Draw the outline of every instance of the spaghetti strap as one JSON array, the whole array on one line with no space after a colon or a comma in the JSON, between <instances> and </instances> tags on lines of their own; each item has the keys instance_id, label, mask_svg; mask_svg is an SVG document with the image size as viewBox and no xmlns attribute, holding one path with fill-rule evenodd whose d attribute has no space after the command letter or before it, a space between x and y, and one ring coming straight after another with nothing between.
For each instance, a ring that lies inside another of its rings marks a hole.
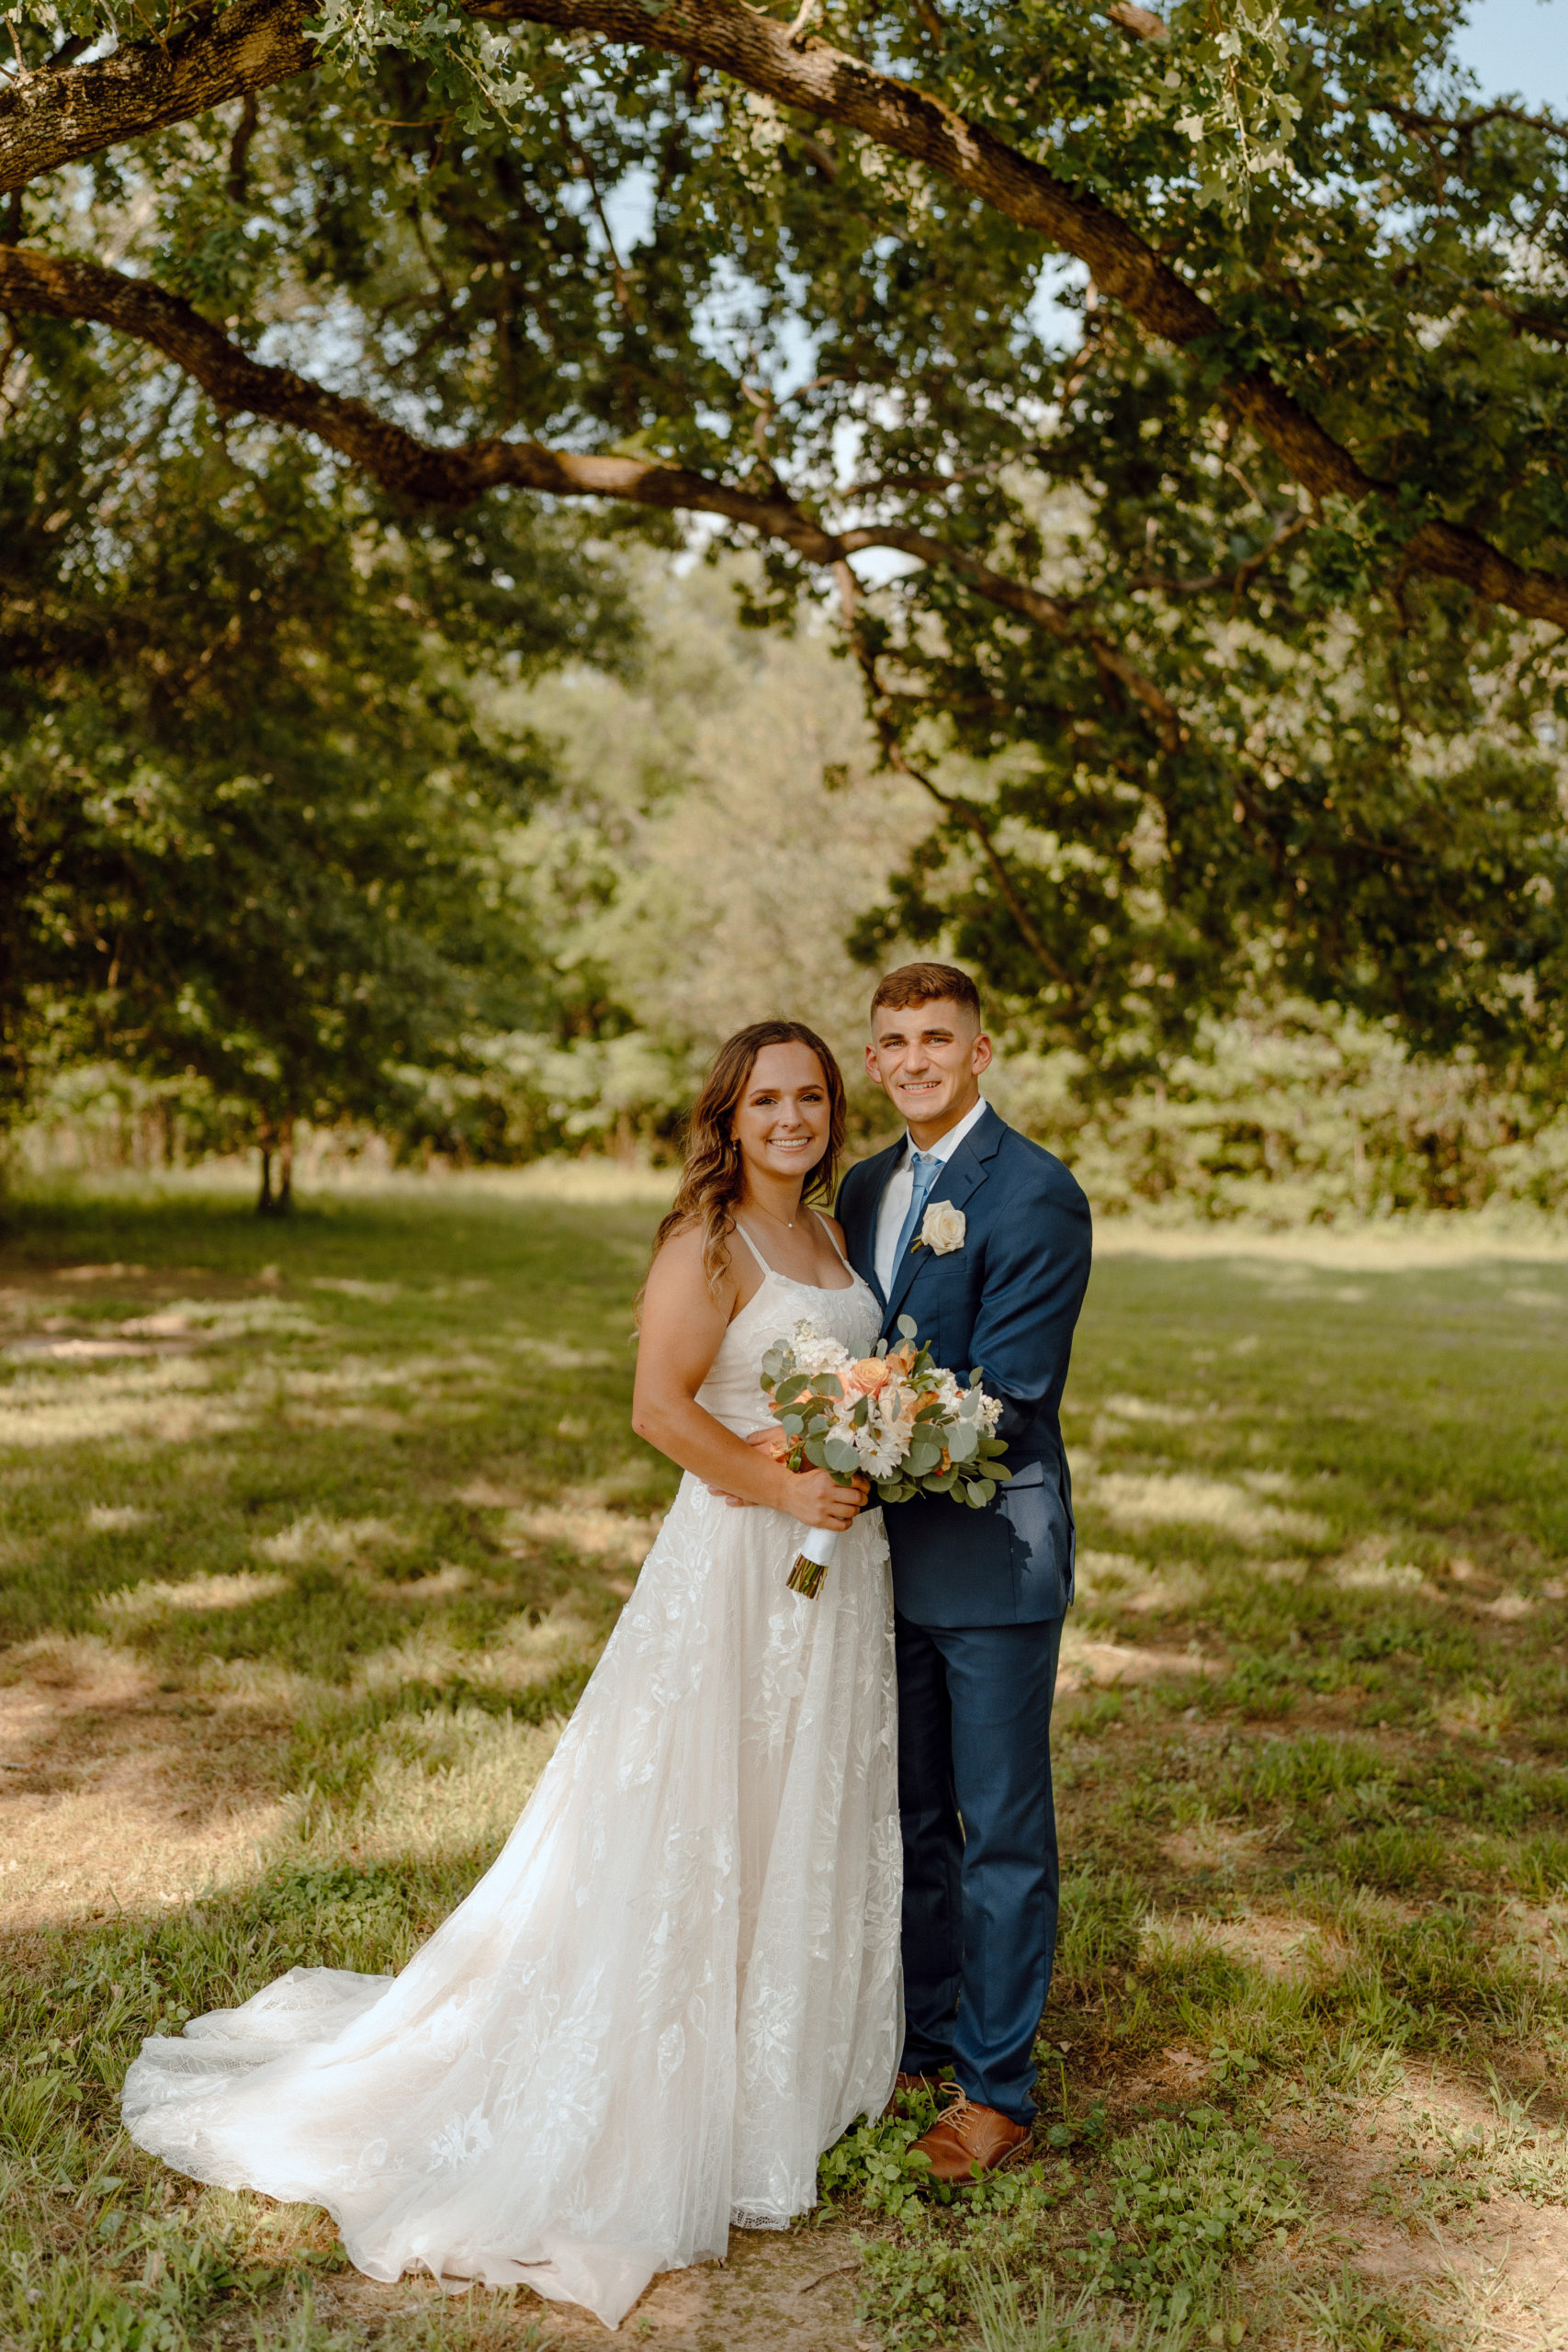
<instances>
[{"instance_id":1,"label":"spaghetti strap","mask_svg":"<svg viewBox=\"0 0 1568 2352\"><path fill-rule=\"evenodd\" d=\"M814 1208L811 1213L815 1220L821 1227L845 1270L852 1274L852 1281L858 1279L838 1242L831 1227Z\"/></svg>"},{"instance_id":2,"label":"spaghetti strap","mask_svg":"<svg viewBox=\"0 0 1568 2352\"><path fill-rule=\"evenodd\" d=\"M774 1271L737 1216L734 1222L734 1230L739 1233L762 1270L764 1276L772 1274Z\"/></svg>"}]
</instances>

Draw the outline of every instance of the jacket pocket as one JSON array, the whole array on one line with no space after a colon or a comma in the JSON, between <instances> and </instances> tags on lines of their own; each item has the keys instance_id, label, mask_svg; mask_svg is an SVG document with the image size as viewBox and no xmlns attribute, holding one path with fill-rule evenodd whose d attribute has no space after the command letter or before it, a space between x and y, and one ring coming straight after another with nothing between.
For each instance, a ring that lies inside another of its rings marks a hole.
<instances>
[{"instance_id":1,"label":"jacket pocket","mask_svg":"<svg viewBox=\"0 0 1568 2352\"><path fill-rule=\"evenodd\" d=\"M1054 1462L1040 1460L1022 1464L1010 1482L999 1488L994 1508L1007 1525L1020 1618L1059 1615L1068 1607L1072 1595L1075 1538L1073 1523Z\"/></svg>"}]
</instances>

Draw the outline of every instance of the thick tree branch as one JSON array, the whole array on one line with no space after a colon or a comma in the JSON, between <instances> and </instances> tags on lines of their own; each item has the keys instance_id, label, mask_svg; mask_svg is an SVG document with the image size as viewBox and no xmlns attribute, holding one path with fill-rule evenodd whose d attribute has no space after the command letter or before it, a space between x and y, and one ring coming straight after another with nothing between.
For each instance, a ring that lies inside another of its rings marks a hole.
<instances>
[{"instance_id":1,"label":"thick tree branch","mask_svg":"<svg viewBox=\"0 0 1568 2352\"><path fill-rule=\"evenodd\" d=\"M697 66L724 73L778 102L844 126L920 164L1087 265L1102 293L1115 298L1145 333L1176 345L1224 345L1224 322L1200 294L1121 218L1092 195L1079 195L941 99L735 0L671 0L655 16L643 0L463 0L468 13L490 22L531 21L680 56ZM0 192L67 162L308 69L317 54L301 29L302 0L238 0L231 9L193 24L166 44L133 44L95 63L28 78L0 96ZM1357 460L1264 369L1237 369L1223 387L1229 404L1316 501L1337 495L1359 503L1380 491ZM1461 581L1483 598L1528 616L1568 626L1568 581L1522 567L1464 527L1435 520L1407 542L1412 566Z\"/></svg>"},{"instance_id":2,"label":"thick tree branch","mask_svg":"<svg viewBox=\"0 0 1568 2352\"><path fill-rule=\"evenodd\" d=\"M1136 40L1164 41L1169 38L1168 25L1158 15L1136 4L1136 0L1111 0L1105 11L1107 17L1122 29Z\"/></svg>"},{"instance_id":3,"label":"thick tree branch","mask_svg":"<svg viewBox=\"0 0 1568 2352\"><path fill-rule=\"evenodd\" d=\"M1092 196L1080 196L934 96L866 65L810 33L792 39L786 26L733 0L672 0L651 20L642 0L466 0L470 14L494 21L527 20L600 34L630 46L657 48L728 74L775 101L834 120L922 164L1087 264L1100 291L1118 300L1145 332L1178 345L1224 341L1224 322L1209 304L1122 219ZM1231 406L1316 500L1338 495L1359 503L1380 490L1353 458L1266 372L1258 368L1234 374L1224 388ZM1476 534L1443 520L1424 525L1407 544L1407 559L1416 567L1460 580L1481 596L1530 616L1568 625L1568 581L1520 567Z\"/></svg>"},{"instance_id":4,"label":"thick tree branch","mask_svg":"<svg viewBox=\"0 0 1568 2352\"><path fill-rule=\"evenodd\" d=\"M1179 715L1165 695L1108 636L1041 591L995 571L972 553L918 531L883 525L834 533L802 510L781 486L759 495L675 466L627 457L562 451L527 441L491 438L445 447L423 441L357 400L337 394L292 370L258 362L183 299L154 284L86 261L25 251L0 250L0 311L52 315L101 323L152 346L194 379L222 411L247 412L313 435L389 491L421 503L459 506L502 484L560 496L615 498L663 510L712 512L787 544L812 564L836 566L859 551L886 547L960 573L978 594L1086 654L1105 680L1114 680L1149 714L1166 749L1174 748L1180 732Z\"/></svg>"},{"instance_id":5,"label":"thick tree branch","mask_svg":"<svg viewBox=\"0 0 1568 2352\"><path fill-rule=\"evenodd\" d=\"M839 551L839 542L782 495L759 498L680 468L624 457L558 451L533 442L489 438L446 447L425 442L356 399L336 394L294 370L258 362L184 300L153 283L75 258L12 250L0 254L0 311L55 315L107 325L156 349L198 382L221 410L250 413L313 435L392 492L422 503L460 507L502 483L557 495L622 498L671 510L688 508L718 513L786 541L810 560L831 562Z\"/></svg>"},{"instance_id":6,"label":"thick tree branch","mask_svg":"<svg viewBox=\"0 0 1568 2352\"><path fill-rule=\"evenodd\" d=\"M785 26L733 0L673 0L651 20L640 0L468 0L469 13L491 21L527 20L596 33L630 46L657 48L727 73L775 101L842 124L927 166L1087 265L1101 292L1119 300L1145 331L1177 345L1224 341L1224 322L1209 304L1122 219L1092 196L1080 196L936 96L865 64L811 34L793 43ZM1315 499L1340 495L1359 502L1379 489L1352 457L1263 369L1232 376L1225 395L1249 426ZM1451 525L1433 524L1411 542L1412 560L1424 568L1461 577L1481 593L1531 616L1568 622L1568 582L1524 571L1477 537Z\"/></svg>"},{"instance_id":7,"label":"thick tree branch","mask_svg":"<svg viewBox=\"0 0 1568 2352\"><path fill-rule=\"evenodd\" d=\"M15 80L0 95L0 192L147 132L179 122L312 69L320 62L319 47L305 35L303 0L237 0L228 9L196 8L167 39L122 45L112 55Z\"/></svg>"}]
</instances>

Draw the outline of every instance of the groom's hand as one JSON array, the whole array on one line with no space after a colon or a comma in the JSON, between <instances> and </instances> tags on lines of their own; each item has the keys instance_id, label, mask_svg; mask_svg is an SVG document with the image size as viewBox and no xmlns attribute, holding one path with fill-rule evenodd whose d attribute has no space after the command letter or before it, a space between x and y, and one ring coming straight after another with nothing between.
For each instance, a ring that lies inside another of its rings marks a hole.
<instances>
[{"instance_id":1,"label":"groom's hand","mask_svg":"<svg viewBox=\"0 0 1568 2352\"><path fill-rule=\"evenodd\" d=\"M750 1434L743 1442L768 1454L772 1459L783 1461L788 1450L788 1442L783 1430L775 1427L759 1429ZM731 1493L720 1487L709 1486L708 1491L732 1507L740 1508L753 1507L747 1498Z\"/></svg>"}]
</instances>

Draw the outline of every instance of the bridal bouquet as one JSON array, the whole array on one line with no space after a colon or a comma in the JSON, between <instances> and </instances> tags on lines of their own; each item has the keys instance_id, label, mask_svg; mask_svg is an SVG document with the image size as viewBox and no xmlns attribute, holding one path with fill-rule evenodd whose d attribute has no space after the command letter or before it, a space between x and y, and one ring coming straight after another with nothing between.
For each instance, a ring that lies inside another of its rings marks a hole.
<instances>
[{"instance_id":1,"label":"bridal bouquet","mask_svg":"<svg viewBox=\"0 0 1568 2352\"><path fill-rule=\"evenodd\" d=\"M844 1484L864 1472L883 1503L902 1502L920 1494L942 1494L977 1510L992 1500L998 1481L1011 1476L998 1460L1006 1448L994 1433L1002 1406L983 1393L977 1370L965 1388L918 1342L915 1321L900 1316L897 1345L881 1340L874 1355L855 1360L840 1343L805 1320L763 1356L761 1384L789 1445L784 1457L793 1470L818 1465ZM817 1594L838 1542L835 1531L816 1529L809 1532L789 1577L789 1588L810 1598Z\"/></svg>"}]
</instances>

